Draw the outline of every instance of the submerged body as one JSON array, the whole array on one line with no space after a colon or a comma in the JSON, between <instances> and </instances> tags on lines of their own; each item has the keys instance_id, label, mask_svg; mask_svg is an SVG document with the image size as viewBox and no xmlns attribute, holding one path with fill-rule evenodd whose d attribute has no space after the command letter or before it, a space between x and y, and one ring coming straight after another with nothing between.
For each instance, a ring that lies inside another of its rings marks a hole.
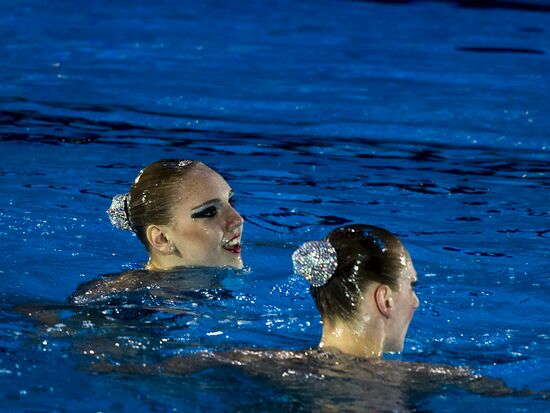
<instances>
[{"instance_id":1,"label":"submerged body","mask_svg":"<svg viewBox=\"0 0 550 413\"><path fill-rule=\"evenodd\" d=\"M197 267L193 268L177 267L170 270L162 271L155 271L144 269L137 269L115 274L108 274L82 284L77 289L68 299L69 303L79 305L88 305L101 303L119 298L120 294L132 294L139 299L150 297L183 302L187 301L198 291L222 289L223 280L227 277L241 276L247 271L230 268L219 268Z\"/></svg>"},{"instance_id":2,"label":"submerged body","mask_svg":"<svg viewBox=\"0 0 550 413\"><path fill-rule=\"evenodd\" d=\"M238 392L246 393L258 385L278 395L277 399L282 402L277 409L299 411L380 411L417 411L418 404L431 396L443 393L452 386L475 394L492 397L507 396L536 396L547 398L547 394L509 388L502 381L473 374L470 370L458 367L355 357L335 351L328 352L321 349L298 351L242 349L224 353L201 352L186 356L175 356L161 362L148 365L131 364L115 365L107 363L96 363L91 368L99 372L115 372L126 375L151 375L168 379L173 376L179 384L189 378L199 381L201 377L220 381L226 386L247 382L246 386L239 386ZM254 406L260 410L264 407Z\"/></svg>"}]
</instances>

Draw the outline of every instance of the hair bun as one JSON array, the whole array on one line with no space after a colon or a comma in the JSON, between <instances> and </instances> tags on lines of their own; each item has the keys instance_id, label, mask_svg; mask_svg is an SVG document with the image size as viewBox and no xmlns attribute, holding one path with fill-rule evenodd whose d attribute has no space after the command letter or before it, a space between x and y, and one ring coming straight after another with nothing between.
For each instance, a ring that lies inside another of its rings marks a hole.
<instances>
[{"instance_id":1,"label":"hair bun","mask_svg":"<svg viewBox=\"0 0 550 413\"><path fill-rule=\"evenodd\" d=\"M124 194L118 194L113 197L111 205L107 211L111 224L117 228L124 230L132 230L128 214L128 202L129 194L128 193Z\"/></svg>"},{"instance_id":2,"label":"hair bun","mask_svg":"<svg viewBox=\"0 0 550 413\"><path fill-rule=\"evenodd\" d=\"M327 241L310 241L305 243L294 252L292 256L294 271L298 274L302 275L312 286L319 287L327 283L329 279L333 276L337 266L337 253L333 246Z\"/></svg>"}]
</instances>

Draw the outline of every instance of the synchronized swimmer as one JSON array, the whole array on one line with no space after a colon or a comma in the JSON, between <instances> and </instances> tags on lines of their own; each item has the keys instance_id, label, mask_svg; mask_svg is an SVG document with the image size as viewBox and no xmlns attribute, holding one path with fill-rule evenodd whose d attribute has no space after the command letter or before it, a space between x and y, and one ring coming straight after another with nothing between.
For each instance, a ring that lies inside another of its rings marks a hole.
<instances>
[{"instance_id":1,"label":"synchronized swimmer","mask_svg":"<svg viewBox=\"0 0 550 413\"><path fill-rule=\"evenodd\" d=\"M134 232L148 251L149 259L145 268L102 278L83 284L71 298L72 302L79 304L119 291L131 291L147 286L148 278L157 284L167 270L198 267L221 267L242 268L241 241L244 220L234 207L232 189L221 175L201 162L177 159L166 159L152 163L141 171L127 194L116 195L108 212L111 222L116 227ZM418 280L410 255L398 238L385 229L369 225L351 225L335 229L321 241L309 241L296 250L292 256L295 272L303 276L311 285L311 293L322 319L322 337L319 347L327 351L334 350L359 357L380 358L384 352L401 352L410 321L419 303L413 288Z\"/></svg>"},{"instance_id":2,"label":"synchronized swimmer","mask_svg":"<svg viewBox=\"0 0 550 413\"><path fill-rule=\"evenodd\" d=\"M385 352L401 352L409 324L419 303L414 290L417 281L417 277L410 255L398 238L385 229L368 225L351 225L334 229L324 240L307 242L294 252L293 259L295 272L303 276L310 284L311 293L322 319L322 338L319 346L327 351L334 349L353 356L372 358L380 358Z\"/></svg>"},{"instance_id":3,"label":"synchronized swimmer","mask_svg":"<svg viewBox=\"0 0 550 413\"><path fill-rule=\"evenodd\" d=\"M164 271L184 267L242 267L241 246L243 219L234 207L232 190L222 176L201 162L175 159L156 161L143 169L127 194L115 196L108 213L113 225L119 228L133 231L147 249L150 258L144 271L133 271L86 283L70 298L76 303L85 303L89 298L101 297L117 291L128 291L147 285L147 278L158 281ZM401 352L408 327L419 302L414 290L417 278L410 255L399 239L387 230L372 225L352 225L337 228L320 241L309 241L296 250L292 256L295 272L303 276L311 285L310 291L322 319L322 336L319 347L325 351L333 350L358 357L379 358L386 352Z\"/></svg>"},{"instance_id":4,"label":"synchronized swimmer","mask_svg":"<svg viewBox=\"0 0 550 413\"><path fill-rule=\"evenodd\" d=\"M383 354L402 352L409 325L419 304L415 291L417 276L410 254L400 240L391 232L373 225L356 224L336 228L323 239L305 242L292 255L294 271L309 282L311 295L321 316L322 334L318 347L299 351L239 349L224 353L206 352L170 357L154 364L130 364L93 363L98 371L127 371L179 374L213 365L235 365L280 380L288 369L304 368L307 376L313 371L325 371L327 364L357 368L356 360L365 360L357 372L375 392L368 397L377 397L383 389L377 387L379 371L388 371L387 381L398 390L404 390L412 374L423 383L419 388L422 393L434 385L456 384L470 391L482 394L510 395L533 394L508 388L500 381L472 375L468 369L415 363L383 362ZM170 274L184 272L189 278L174 277L167 291L193 289L193 282L188 282L198 273L192 269L217 268L242 269L241 242L244 220L234 207L232 190L222 176L200 161L176 160L159 160L146 167L137 177L128 194L115 196L108 212L112 223L119 228L133 231L148 251L149 259L145 268L107 276L81 285L69 299L72 304L83 305L114 293L144 290L149 294L163 294L163 282L170 279Z\"/></svg>"},{"instance_id":5,"label":"synchronized swimmer","mask_svg":"<svg viewBox=\"0 0 550 413\"><path fill-rule=\"evenodd\" d=\"M133 231L149 252L149 260L146 268L150 270L167 270L177 267L227 267L242 268L243 264L241 256L241 239L244 220L234 207L233 200L233 191L222 176L201 162L188 160L168 159L154 162L141 171L128 193L115 196L108 213L112 223L118 228Z\"/></svg>"},{"instance_id":6,"label":"synchronized swimmer","mask_svg":"<svg viewBox=\"0 0 550 413\"><path fill-rule=\"evenodd\" d=\"M243 267L241 240L244 220L234 207L234 195L232 189L221 175L201 162L197 161L174 159L165 159L153 163L142 170L135 180L128 193L114 196L108 212L111 223L117 228L133 232L146 248L149 258L144 268L116 274L108 274L82 284L69 298L70 303L85 304L102 300L114 293L147 290L153 295L166 296L167 291L212 287L210 278L202 271L194 271L195 276L182 276L181 271L191 272L198 268L230 268L239 269Z\"/></svg>"}]
</instances>

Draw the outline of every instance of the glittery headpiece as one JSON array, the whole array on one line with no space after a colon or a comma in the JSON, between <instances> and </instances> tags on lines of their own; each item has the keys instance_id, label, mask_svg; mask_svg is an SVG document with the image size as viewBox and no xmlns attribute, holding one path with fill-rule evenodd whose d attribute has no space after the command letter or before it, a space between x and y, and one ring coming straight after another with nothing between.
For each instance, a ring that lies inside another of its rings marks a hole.
<instances>
[{"instance_id":1,"label":"glittery headpiece","mask_svg":"<svg viewBox=\"0 0 550 413\"><path fill-rule=\"evenodd\" d=\"M125 194L121 194L115 195L112 199L111 205L107 211L111 224L117 228L125 230L132 230L128 214L129 193Z\"/></svg>"},{"instance_id":2,"label":"glittery headpiece","mask_svg":"<svg viewBox=\"0 0 550 413\"><path fill-rule=\"evenodd\" d=\"M311 241L305 243L301 246L293 253L292 257L295 273L302 275L313 287L319 287L326 284L333 275L337 267L337 253L333 246L327 241Z\"/></svg>"},{"instance_id":3,"label":"glittery headpiece","mask_svg":"<svg viewBox=\"0 0 550 413\"><path fill-rule=\"evenodd\" d=\"M178 167L185 167L193 163L195 161L191 160L180 160L178 163Z\"/></svg>"}]
</instances>

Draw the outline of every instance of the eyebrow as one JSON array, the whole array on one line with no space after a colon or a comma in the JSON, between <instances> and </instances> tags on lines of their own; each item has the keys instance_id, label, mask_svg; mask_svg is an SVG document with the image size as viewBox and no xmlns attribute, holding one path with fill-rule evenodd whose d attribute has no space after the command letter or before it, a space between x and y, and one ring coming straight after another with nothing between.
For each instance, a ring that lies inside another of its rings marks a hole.
<instances>
[{"instance_id":1,"label":"eyebrow","mask_svg":"<svg viewBox=\"0 0 550 413\"><path fill-rule=\"evenodd\" d=\"M222 199L216 198L209 200L191 209L194 211L213 204L219 203L223 202L220 200ZM230 199L234 196L234 192L231 190L228 195L228 199Z\"/></svg>"}]
</instances>

